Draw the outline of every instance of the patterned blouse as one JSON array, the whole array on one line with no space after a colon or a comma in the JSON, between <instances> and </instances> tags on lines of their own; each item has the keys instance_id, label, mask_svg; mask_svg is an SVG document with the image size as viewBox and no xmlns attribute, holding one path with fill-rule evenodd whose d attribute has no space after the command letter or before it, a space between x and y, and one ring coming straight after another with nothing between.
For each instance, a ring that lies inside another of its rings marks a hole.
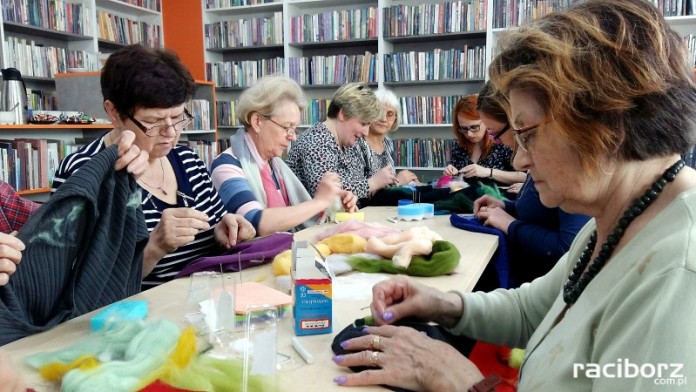
<instances>
[{"instance_id":1,"label":"patterned blouse","mask_svg":"<svg viewBox=\"0 0 696 392\"><path fill-rule=\"evenodd\" d=\"M366 174L367 178L372 177L377 171L389 165L394 166L393 154L394 156L393 141L385 137L383 140L384 149L382 153L377 153L372 149L364 138L358 139L357 146L363 156L366 163Z\"/></svg>"},{"instance_id":2,"label":"patterned blouse","mask_svg":"<svg viewBox=\"0 0 696 392\"><path fill-rule=\"evenodd\" d=\"M516 171L512 166L512 149L502 144L494 144L488 156L479 159L478 164L479 165L486 168L491 168L504 171ZM459 170L466 166L474 163L470 155L466 149L458 144L456 144L451 151L451 159L450 163Z\"/></svg>"},{"instance_id":3,"label":"patterned blouse","mask_svg":"<svg viewBox=\"0 0 696 392\"><path fill-rule=\"evenodd\" d=\"M313 196L322 177L326 172L334 172L339 175L344 189L350 191L359 198L369 197L369 187L365 171L366 164L363 156L357 146L347 147L340 147L332 133L328 130L322 121L307 130L299 134L296 141L291 145L286 162L289 167L298 177L309 193Z\"/></svg>"}]
</instances>

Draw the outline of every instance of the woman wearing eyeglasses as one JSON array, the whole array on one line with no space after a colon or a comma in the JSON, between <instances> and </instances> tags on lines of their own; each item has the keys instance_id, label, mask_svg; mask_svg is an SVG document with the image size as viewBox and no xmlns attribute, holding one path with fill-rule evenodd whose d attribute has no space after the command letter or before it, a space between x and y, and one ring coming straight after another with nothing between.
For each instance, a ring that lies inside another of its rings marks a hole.
<instances>
[{"instance_id":1,"label":"woman wearing eyeglasses","mask_svg":"<svg viewBox=\"0 0 696 392\"><path fill-rule=\"evenodd\" d=\"M338 174L331 172L324 173L312 198L297 177L280 158L296 138L297 127L300 122L300 113L308 105L301 89L293 79L282 76L268 76L261 79L242 93L237 109L237 116L243 125L231 138L231 147L220 154L211 164L211 177L228 211L240 214L252 223L259 236L313 225L317 220L317 215L328 208L337 197L345 201L347 209L354 207L349 203L355 200L350 193L342 190Z\"/></svg>"},{"instance_id":2,"label":"woman wearing eyeglasses","mask_svg":"<svg viewBox=\"0 0 696 392\"><path fill-rule=\"evenodd\" d=\"M474 214L484 224L500 230L506 234L510 272L510 287L516 287L525 282L529 282L547 273L568 250L576 235L589 219L587 215L568 213L557 207L547 207L542 204L532 176L528 175L514 201L501 201L485 194L474 202ZM509 125L507 110L509 105L503 96L495 90L489 80L478 95L477 106L481 119L488 125L490 137L497 143L503 144L511 148L515 148L515 139ZM494 265L484 271L475 290L489 291L500 287Z\"/></svg>"},{"instance_id":3,"label":"woman wearing eyeglasses","mask_svg":"<svg viewBox=\"0 0 696 392\"><path fill-rule=\"evenodd\" d=\"M523 181L525 175L514 170L511 163L512 151L508 146L493 143L486 132L486 124L482 121L476 108L477 104L477 95L470 95L460 99L455 105L453 111L453 130L457 143L452 149L450 162L444 171L444 175L453 176L461 175L467 179L481 179L487 182L493 182L506 185Z\"/></svg>"},{"instance_id":4,"label":"woman wearing eyeglasses","mask_svg":"<svg viewBox=\"0 0 696 392\"><path fill-rule=\"evenodd\" d=\"M102 71L101 84L105 110L114 127L112 131L79 149L62 160L55 175L52 192L86 162L107 147L118 142L124 129L135 132L135 146L149 154L149 165L137 181L142 189L142 207L150 237L144 252L142 288L146 289L170 280L191 260L217 252L220 246L229 248L239 241L255 237L254 227L240 215L226 214L224 206L211 182L204 163L191 149L177 144L182 131L191 123L191 117L184 105L195 93L195 82L189 72L174 53L166 50L156 50L139 45L131 45L111 54Z\"/></svg>"}]
</instances>

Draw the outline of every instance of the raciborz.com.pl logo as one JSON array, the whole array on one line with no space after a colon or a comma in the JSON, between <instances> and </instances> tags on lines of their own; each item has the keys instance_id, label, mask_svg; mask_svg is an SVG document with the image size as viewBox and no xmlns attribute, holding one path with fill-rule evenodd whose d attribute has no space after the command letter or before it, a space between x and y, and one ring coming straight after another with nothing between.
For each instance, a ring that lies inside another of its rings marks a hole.
<instances>
[{"instance_id":1,"label":"raciborz.com.pl logo","mask_svg":"<svg viewBox=\"0 0 696 392\"><path fill-rule=\"evenodd\" d=\"M612 363L601 364L591 363L573 363L573 378L584 377L597 379L600 378L643 378L653 380L654 384L664 386L668 385L683 386L687 384L687 380L683 373L683 369L684 365L679 363L647 363L639 364L631 363L629 359L624 358Z\"/></svg>"}]
</instances>

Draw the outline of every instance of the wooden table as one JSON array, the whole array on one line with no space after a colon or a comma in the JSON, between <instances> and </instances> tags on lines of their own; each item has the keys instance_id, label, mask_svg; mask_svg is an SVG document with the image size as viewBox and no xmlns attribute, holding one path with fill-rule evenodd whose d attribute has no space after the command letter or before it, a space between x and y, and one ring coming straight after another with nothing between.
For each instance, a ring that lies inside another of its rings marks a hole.
<instances>
[{"instance_id":1,"label":"wooden table","mask_svg":"<svg viewBox=\"0 0 696 392\"><path fill-rule=\"evenodd\" d=\"M333 355L330 346L334 336L354 320L368 314L370 301L365 295L363 300L334 300L333 312L334 334L329 334L300 337L302 344L314 355L315 363L308 366L290 346L290 340L293 335L291 316L281 321L279 329L278 350L293 357L293 363L278 373L279 390L326 391L340 388L333 383L332 379L349 371L334 364L330 359ZM447 215L421 221L390 223L387 218L396 216L396 207L370 207L363 209L366 220L404 229L416 226L426 226L440 234L443 238L455 244L463 256L455 274L430 278L417 278L420 282L445 291L452 289L471 290L495 251L498 241L495 236L464 231L451 226ZM62 324L51 330L5 345L2 349L9 351L17 369L23 372L28 386L40 391L59 390L42 380L34 370L23 364L23 359L30 354L60 349L88 334L90 313ZM188 292L189 278L171 281L130 298L149 301L149 318L168 318L184 327L183 308ZM257 280L272 286L274 282L269 265L243 270L243 281ZM294 234L296 240L309 240L332 224L321 227L316 226ZM384 390L381 388L364 388L360 390Z\"/></svg>"}]
</instances>

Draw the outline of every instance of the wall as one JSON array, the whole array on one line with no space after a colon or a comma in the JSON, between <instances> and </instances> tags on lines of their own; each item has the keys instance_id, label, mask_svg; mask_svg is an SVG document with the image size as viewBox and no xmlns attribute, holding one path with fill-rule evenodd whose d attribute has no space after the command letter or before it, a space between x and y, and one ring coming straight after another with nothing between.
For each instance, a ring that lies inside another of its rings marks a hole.
<instances>
[{"instance_id":1,"label":"wall","mask_svg":"<svg viewBox=\"0 0 696 392\"><path fill-rule=\"evenodd\" d=\"M203 36L202 3L198 0L162 0L163 31L165 46L178 54L182 61L188 68L196 80L205 80L205 74Z\"/></svg>"}]
</instances>

